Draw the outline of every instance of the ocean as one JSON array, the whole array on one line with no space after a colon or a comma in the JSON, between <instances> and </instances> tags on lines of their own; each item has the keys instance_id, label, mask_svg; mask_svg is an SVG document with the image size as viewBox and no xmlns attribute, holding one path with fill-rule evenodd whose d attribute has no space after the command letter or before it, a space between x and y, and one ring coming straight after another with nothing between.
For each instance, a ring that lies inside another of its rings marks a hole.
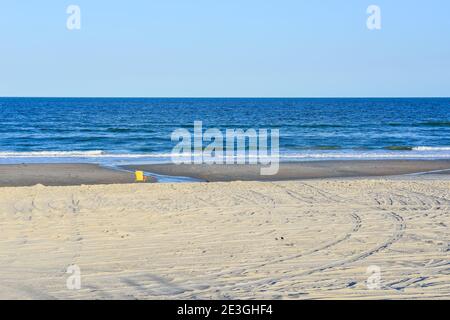
<instances>
[{"instance_id":1,"label":"ocean","mask_svg":"<svg viewBox=\"0 0 450 320\"><path fill-rule=\"evenodd\" d=\"M73 162L115 164L150 163L169 162L172 149L175 145L170 138L172 132L179 128L192 129L195 121L202 121L204 129L217 128L221 130L232 129L280 129L280 155L282 161L349 159L450 159L450 98L344 99L272 98L268 99L226 98L172 98L0 98L0 163L38 163Z\"/></svg>"}]
</instances>

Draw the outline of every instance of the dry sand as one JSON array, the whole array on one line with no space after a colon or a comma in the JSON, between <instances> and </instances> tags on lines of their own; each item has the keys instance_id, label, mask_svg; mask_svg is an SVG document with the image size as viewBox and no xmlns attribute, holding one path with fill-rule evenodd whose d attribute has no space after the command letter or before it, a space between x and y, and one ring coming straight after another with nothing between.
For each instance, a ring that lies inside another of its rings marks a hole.
<instances>
[{"instance_id":1,"label":"dry sand","mask_svg":"<svg viewBox=\"0 0 450 320\"><path fill-rule=\"evenodd\" d=\"M184 184L108 185L68 187L44 187L0 188L0 298L53 299L209 299L213 298L272 299L375 299L450 298L450 181L409 179L404 181L378 180L326 180L279 182L239 182ZM81 268L81 290L66 289L67 267L74 264ZM367 270L371 265L381 268L381 289L367 289Z\"/></svg>"}]
</instances>

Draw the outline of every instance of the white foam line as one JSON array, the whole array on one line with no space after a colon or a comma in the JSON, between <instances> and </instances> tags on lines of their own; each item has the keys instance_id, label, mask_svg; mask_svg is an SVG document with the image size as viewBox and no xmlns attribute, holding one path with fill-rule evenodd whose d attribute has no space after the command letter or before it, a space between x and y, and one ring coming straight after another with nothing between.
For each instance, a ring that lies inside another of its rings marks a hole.
<instances>
[{"instance_id":1,"label":"white foam line","mask_svg":"<svg viewBox=\"0 0 450 320\"><path fill-rule=\"evenodd\" d=\"M420 175L433 173L437 173L450 171L450 169L444 169L440 170L436 170L420 172L414 173L404 174L401 176L409 176Z\"/></svg>"}]
</instances>

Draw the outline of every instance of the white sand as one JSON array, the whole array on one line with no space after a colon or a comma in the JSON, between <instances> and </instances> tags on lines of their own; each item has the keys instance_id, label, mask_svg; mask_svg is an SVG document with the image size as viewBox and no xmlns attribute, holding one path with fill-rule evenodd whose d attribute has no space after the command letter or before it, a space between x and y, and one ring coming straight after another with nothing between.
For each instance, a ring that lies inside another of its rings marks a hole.
<instances>
[{"instance_id":1,"label":"white sand","mask_svg":"<svg viewBox=\"0 0 450 320\"><path fill-rule=\"evenodd\" d=\"M71 299L173 299L248 298L252 299L373 298L450 298L450 181L429 181L342 180L336 181L280 182L244 182L166 185L107 185L101 186L0 188L0 298L50 299L54 298ZM66 289L67 267L74 264L81 268L81 290ZM366 283L368 266L381 267L381 290L368 290Z\"/></svg>"}]
</instances>

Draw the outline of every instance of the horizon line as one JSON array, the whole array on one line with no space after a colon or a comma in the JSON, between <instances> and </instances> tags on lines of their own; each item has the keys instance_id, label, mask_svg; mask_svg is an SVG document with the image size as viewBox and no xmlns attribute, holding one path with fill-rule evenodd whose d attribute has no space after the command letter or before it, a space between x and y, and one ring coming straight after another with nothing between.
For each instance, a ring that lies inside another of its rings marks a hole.
<instances>
[{"instance_id":1,"label":"horizon line","mask_svg":"<svg viewBox=\"0 0 450 320\"><path fill-rule=\"evenodd\" d=\"M0 99L28 98L31 99L450 99L450 96L259 96L217 96L146 96L75 96L0 96Z\"/></svg>"}]
</instances>

